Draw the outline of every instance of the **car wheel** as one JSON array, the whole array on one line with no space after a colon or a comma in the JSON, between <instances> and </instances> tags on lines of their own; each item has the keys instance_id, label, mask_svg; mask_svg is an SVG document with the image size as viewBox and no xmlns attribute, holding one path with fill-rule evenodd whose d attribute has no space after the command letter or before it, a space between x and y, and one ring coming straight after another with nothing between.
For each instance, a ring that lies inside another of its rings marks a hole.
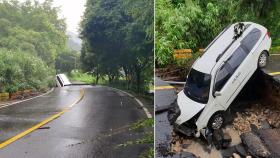
<instances>
[{"instance_id":1,"label":"car wheel","mask_svg":"<svg viewBox=\"0 0 280 158\"><path fill-rule=\"evenodd\" d=\"M208 125L209 128L215 130L219 129L223 126L224 122L224 118L222 114L221 113L217 113L213 115L210 119Z\"/></svg>"},{"instance_id":2,"label":"car wheel","mask_svg":"<svg viewBox=\"0 0 280 158\"><path fill-rule=\"evenodd\" d=\"M268 55L267 52L263 51L262 52L259 57L258 62L258 67L260 68L264 68L267 64L268 59Z\"/></svg>"}]
</instances>

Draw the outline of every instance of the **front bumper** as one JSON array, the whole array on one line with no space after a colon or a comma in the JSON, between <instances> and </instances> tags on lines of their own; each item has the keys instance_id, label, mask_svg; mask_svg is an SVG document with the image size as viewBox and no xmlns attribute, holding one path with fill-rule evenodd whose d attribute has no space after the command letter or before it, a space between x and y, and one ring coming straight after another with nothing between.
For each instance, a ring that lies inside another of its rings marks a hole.
<instances>
[{"instance_id":1,"label":"front bumper","mask_svg":"<svg viewBox=\"0 0 280 158\"><path fill-rule=\"evenodd\" d=\"M191 137L195 136L195 135L197 131L195 127L193 127L185 125L185 123L181 125L179 125L175 123L173 126L175 132L183 134L189 137Z\"/></svg>"},{"instance_id":2,"label":"front bumper","mask_svg":"<svg viewBox=\"0 0 280 158\"><path fill-rule=\"evenodd\" d=\"M176 123L173 123L173 127L175 132L181 133L187 136L191 137L196 136L198 132L197 129L196 122L198 119L202 111L202 110L199 112L189 120L180 125ZM176 120L178 117L175 119Z\"/></svg>"},{"instance_id":3,"label":"front bumper","mask_svg":"<svg viewBox=\"0 0 280 158\"><path fill-rule=\"evenodd\" d=\"M168 119L171 125L173 125L179 116L180 116L181 112L179 107L177 103L174 103L172 107L168 110Z\"/></svg>"}]
</instances>

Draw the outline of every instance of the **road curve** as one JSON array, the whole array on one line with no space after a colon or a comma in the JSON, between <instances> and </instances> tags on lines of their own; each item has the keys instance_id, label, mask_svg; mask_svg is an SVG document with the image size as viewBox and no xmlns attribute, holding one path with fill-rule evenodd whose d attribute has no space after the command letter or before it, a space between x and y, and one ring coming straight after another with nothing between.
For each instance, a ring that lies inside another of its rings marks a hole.
<instances>
[{"instance_id":1,"label":"road curve","mask_svg":"<svg viewBox=\"0 0 280 158\"><path fill-rule=\"evenodd\" d=\"M131 124L148 117L142 108L134 98L120 91L108 87L96 86L70 86L72 87L57 88L50 94L31 100L0 109L0 143L4 143L15 136L20 134L59 113L65 111L57 118L30 133L0 149L0 158L18 157L25 158L34 158L65 157L69 158L102 157L139 157L140 153L146 150L149 146L145 144L137 145L131 145L124 147L119 145L127 142L136 140L144 136L144 130L130 130ZM84 94L80 93L84 90Z\"/></svg>"}]
</instances>

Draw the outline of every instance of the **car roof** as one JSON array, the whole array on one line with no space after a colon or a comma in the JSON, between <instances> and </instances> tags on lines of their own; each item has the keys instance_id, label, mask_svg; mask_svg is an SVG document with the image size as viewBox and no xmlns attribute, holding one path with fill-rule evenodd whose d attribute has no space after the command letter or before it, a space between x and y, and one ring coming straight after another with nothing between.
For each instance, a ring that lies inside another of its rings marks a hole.
<instances>
[{"instance_id":1,"label":"car roof","mask_svg":"<svg viewBox=\"0 0 280 158\"><path fill-rule=\"evenodd\" d=\"M234 34L234 26L238 23L236 23L229 26L222 32L218 35L216 39L214 39L212 43L210 43L208 47L202 56L196 60L197 61L193 64L193 68L201 72L209 74L211 73L212 69L216 64L217 63L216 60L219 55L230 45L233 40ZM266 31L267 29L260 25L255 23L249 22L241 22L245 24L245 25L250 24L250 25L243 34L241 38L244 38L247 34L245 33L249 33L252 29L257 28L261 30L262 32L266 33ZM233 52L232 49L229 49L225 52L224 56L228 56L226 55Z\"/></svg>"}]
</instances>

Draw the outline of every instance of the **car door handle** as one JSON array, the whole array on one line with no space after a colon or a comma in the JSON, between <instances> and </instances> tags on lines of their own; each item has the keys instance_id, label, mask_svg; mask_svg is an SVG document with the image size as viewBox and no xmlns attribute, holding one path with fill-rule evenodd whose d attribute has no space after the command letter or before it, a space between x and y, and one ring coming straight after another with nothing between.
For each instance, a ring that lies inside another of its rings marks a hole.
<instances>
[{"instance_id":1,"label":"car door handle","mask_svg":"<svg viewBox=\"0 0 280 158\"><path fill-rule=\"evenodd\" d=\"M240 75L241 73L239 71L238 74L234 77L237 79Z\"/></svg>"},{"instance_id":2,"label":"car door handle","mask_svg":"<svg viewBox=\"0 0 280 158\"><path fill-rule=\"evenodd\" d=\"M231 83L234 83L240 75L242 73L238 72L238 74L234 76L233 82Z\"/></svg>"}]
</instances>

